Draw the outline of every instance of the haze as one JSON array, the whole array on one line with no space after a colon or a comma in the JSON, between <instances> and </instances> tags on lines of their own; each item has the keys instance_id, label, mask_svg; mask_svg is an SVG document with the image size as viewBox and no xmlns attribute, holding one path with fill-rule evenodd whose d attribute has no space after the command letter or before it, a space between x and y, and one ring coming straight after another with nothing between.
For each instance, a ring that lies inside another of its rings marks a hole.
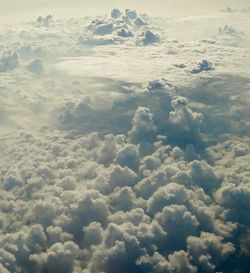
<instances>
[{"instance_id":1,"label":"haze","mask_svg":"<svg viewBox=\"0 0 250 273\"><path fill-rule=\"evenodd\" d=\"M143 11L152 15L165 16L184 16L204 14L215 12L222 8L229 6L233 8L240 8L250 5L250 0L213 0L209 1L203 0L157 0L153 1L137 0L130 0L124 1L120 0L114 1L116 0L94 0L90 1L84 0L51 0L53 1L45 0L12 0L10 1L0 1L0 15L1 21L9 22L24 21L28 19L32 19L35 15L37 16L43 14L52 13L58 17L62 17L87 16L106 13L109 13L110 9L114 7L121 8L129 7Z\"/></svg>"}]
</instances>

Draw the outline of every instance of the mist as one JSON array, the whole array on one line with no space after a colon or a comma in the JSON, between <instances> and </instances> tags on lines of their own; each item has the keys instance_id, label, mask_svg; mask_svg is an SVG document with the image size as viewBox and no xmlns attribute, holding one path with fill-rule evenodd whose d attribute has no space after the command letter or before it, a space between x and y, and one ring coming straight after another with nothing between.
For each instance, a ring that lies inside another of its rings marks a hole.
<instances>
[{"instance_id":1,"label":"mist","mask_svg":"<svg viewBox=\"0 0 250 273\"><path fill-rule=\"evenodd\" d=\"M98 14L108 14L112 8L125 8L129 7L135 9L148 13L154 16L165 16L169 17L176 16L183 16L202 15L216 12L220 9L229 6L233 8L239 8L246 7L250 4L248 0L213 0L209 1L201 0L202 1L194 0L160 0L150 1L134 0L136 1L128 0L125 2L121 0L104 0L106 1L96 0L91 1L83 0L55 0L51 1L47 0L13 0L9 1L1 1L0 8L1 21L5 22L22 21L30 20L34 16L38 16L42 14L55 14L59 17L71 17L92 16Z\"/></svg>"}]
</instances>

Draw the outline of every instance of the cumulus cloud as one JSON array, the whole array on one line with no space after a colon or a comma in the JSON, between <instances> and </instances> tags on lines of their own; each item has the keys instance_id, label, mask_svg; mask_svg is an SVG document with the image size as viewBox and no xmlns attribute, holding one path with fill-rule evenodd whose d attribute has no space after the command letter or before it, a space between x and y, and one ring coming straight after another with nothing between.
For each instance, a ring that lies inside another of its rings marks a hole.
<instances>
[{"instance_id":1,"label":"cumulus cloud","mask_svg":"<svg viewBox=\"0 0 250 273\"><path fill-rule=\"evenodd\" d=\"M87 26L87 29L93 32L94 35L102 35L111 34L113 30L113 26L112 22L105 21L99 20L95 20L91 22L90 25Z\"/></svg>"},{"instance_id":2,"label":"cumulus cloud","mask_svg":"<svg viewBox=\"0 0 250 273\"><path fill-rule=\"evenodd\" d=\"M52 22L53 18L52 15L48 15L44 17L40 16L38 17L36 21L36 25L39 27L49 27Z\"/></svg>"},{"instance_id":3,"label":"cumulus cloud","mask_svg":"<svg viewBox=\"0 0 250 273\"><path fill-rule=\"evenodd\" d=\"M159 35L156 34L149 30L146 30L146 31L142 33L140 39L139 38L139 43L143 43L141 44L146 45L154 44L160 42L160 38Z\"/></svg>"},{"instance_id":4,"label":"cumulus cloud","mask_svg":"<svg viewBox=\"0 0 250 273\"><path fill-rule=\"evenodd\" d=\"M116 8L112 10L111 13L111 17L114 19L118 19L122 14L122 13L118 8L117 10Z\"/></svg>"},{"instance_id":5,"label":"cumulus cloud","mask_svg":"<svg viewBox=\"0 0 250 273\"><path fill-rule=\"evenodd\" d=\"M124 141L125 136L115 137L110 135L106 137L106 144L96 134L74 140L57 137L59 142L63 141L67 151L64 155L51 148L47 151L51 158L50 171L46 171L38 153L34 162L40 171L36 173L45 181L29 195L32 200L32 210L24 216L25 221L36 225L25 231L13 231L3 236L0 242L5 252L1 261L6 270L13 272L19 267L24 269L31 268L35 272L52 272L59 269L64 272L75 272L82 267L91 272L103 271L112 273L116 264L123 273L129 268L134 272L141 270L148 272L153 269L163 272L196 272L201 269L213 272L234 250L233 244L225 241L232 230L226 230L224 220L219 213L224 207L217 207L210 195L212 190L220 186L218 176L211 166L203 161L185 162L184 151L164 144L156 139L154 151L151 155L140 155L137 146ZM106 151L103 145L111 145L116 148L106 159L102 158L105 165L98 163L91 174L81 173L82 166L88 165ZM7 189L4 192L14 191L24 200L27 195L23 192L28 189L24 184ZM23 143L24 147L31 145L36 149L45 149L36 140L32 145L29 140ZM77 183L70 182L70 178L58 184L58 180L73 174ZM66 164L71 154L75 159L74 168ZM20 180L31 180L23 170L19 175ZM12 246L19 245L18 240L27 246L25 252L21 246L16 251ZM45 203L40 200L46 191L51 197ZM66 181L75 184L64 191ZM4 217L8 217L5 212L10 213L5 204ZM50 147L56 146L47 141ZM19 257L20 250L23 256ZM222 206L226 205L220 201Z\"/></svg>"},{"instance_id":6,"label":"cumulus cloud","mask_svg":"<svg viewBox=\"0 0 250 273\"><path fill-rule=\"evenodd\" d=\"M83 33L78 39L81 44L86 45L98 45L119 44L126 43L138 45L148 45L156 43L160 41L159 35L153 32L154 26L149 23L147 17L142 15L138 14L136 10L125 9L124 13L118 9L113 9L111 12L110 18L106 16L107 17L98 17L90 22L86 27L87 33Z\"/></svg>"},{"instance_id":7,"label":"cumulus cloud","mask_svg":"<svg viewBox=\"0 0 250 273\"><path fill-rule=\"evenodd\" d=\"M137 143L143 141L151 141L154 136L156 129L155 124L154 126L153 116L149 109L147 108L139 107L136 112L132 122L133 127L129 133L129 137L131 141Z\"/></svg>"},{"instance_id":8,"label":"cumulus cloud","mask_svg":"<svg viewBox=\"0 0 250 273\"><path fill-rule=\"evenodd\" d=\"M200 264L202 271L202 269L208 272L211 272L231 254L235 251L234 246L230 243L223 243L222 238L215 235L203 232L200 237L192 237L194 236L189 237L187 241L188 245L188 250L191 255L196 263Z\"/></svg>"},{"instance_id":9,"label":"cumulus cloud","mask_svg":"<svg viewBox=\"0 0 250 273\"><path fill-rule=\"evenodd\" d=\"M156 218L167 234L167 242L169 250L181 249L185 248L185 244L186 238L190 235L195 234L199 225L196 217L189 212L185 206L181 205L173 205L164 208L160 213L156 215Z\"/></svg>"},{"instance_id":10,"label":"cumulus cloud","mask_svg":"<svg viewBox=\"0 0 250 273\"><path fill-rule=\"evenodd\" d=\"M188 254L183 251L178 251L180 252L175 252L175 253L169 256L170 270L173 272L180 273L185 272L192 273L196 273L197 271L196 267L192 265L188 257Z\"/></svg>"},{"instance_id":11,"label":"cumulus cloud","mask_svg":"<svg viewBox=\"0 0 250 273\"><path fill-rule=\"evenodd\" d=\"M213 167L203 161L185 161L184 151L179 148L166 145L156 139L154 151L151 155L140 155L137 146L126 142L126 137L108 135L105 142L96 134L87 137L78 138L74 140L62 138L57 134L56 140L65 144L66 153L55 152L54 143L44 142L49 146L48 153L51 158L50 171L43 166L39 152L34 163L39 170L36 174L43 180L33 193L25 186L27 182L15 187L2 189L7 193L14 191L24 201L27 197L25 191L29 191L32 207L24 216L24 223L32 223L31 229L25 227L20 231L10 231L6 225L1 228L9 232L1 238L0 243L4 251L1 262L6 269L14 273L19 267L25 270L32 268L33 272L52 272L59 269L64 272L76 272L82 267L91 272L101 271L113 272L114 264L124 273L129 267L134 272L141 270L148 272L153 269L163 272L196 272L201 269L213 272L234 250L233 244L227 241L234 227L219 215L227 204L219 200L221 207L212 199L211 192L220 187L220 180ZM86 162L90 167L105 150L103 145L111 145L115 147L110 156L102 160L106 164L98 163L90 173L82 173L82 165L87 172ZM32 145L32 149L44 149L44 144L39 147L39 141L31 142L31 138L23 143L24 147ZM11 208L14 204L8 201L3 208L3 216L12 221L5 213L11 213ZM19 175L19 180L32 181L24 169ZM66 163L72 155L75 159L74 168ZM73 185L63 190L67 181ZM46 203L40 199L47 193ZM12 207L16 213L20 208ZM72 178L78 183L70 182ZM64 178L65 182L57 183ZM20 258L18 253L25 255ZM19 245L15 251L14 245ZM22 244L26 246L24 252ZM21 240L21 244L16 240Z\"/></svg>"},{"instance_id":12,"label":"cumulus cloud","mask_svg":"<svg viewBox=\"0 0 250 273\"><path fill-rule=\"evenodd\" d=\"M78 246L74 243L69 241L64 244L58 243L57 243L50 247L46 253L36 254L34 254L30 256L30 260L36 264L38 264L38 268L41 268L41 270L47 272L51 273L56 271L59 270L59 271L64 273L68 273L72 272L74 268L74 264L76 257L78 253Z\"/></svg>"},{"instance_id":13,"label":"cumulus cloud","mask_svg":"<svg viewBox=\"0 0 250 273\"><path fill-rule=\"evenodd\" d=\"M188 107L187 100L184 98L179 97L172 100L172 104L173 110L169 114L169 123L172 128L174 137L174 141L179 140L179 144L185 145L189 144L193 144L196 146L200 146L202 141L200 133L200 125L202 121L203 115L200 113L194 112Z\"/></svg>"},{"instance_id":14,"label":"cumulus cloud","mask_svg":"<svg viewBox=\"0 0 250 273\"><path fill-rule=\"evenodd\" d=\"M191 71L191 73L195 74L205 71L209 71L214 69L211 62L210 62L206 60L202 60L202 61L197 63L197 64Z\"/></svg>"},{"instance_id":15,"label":"cumulus cloud","mask_svg":"<svg viewBox=\"0 0 250 273\"><path fill-rule=\"evenodd\" d=\"M247 49L230 47L208 39L207 31L203 30L206 39L185 43L167 39L160 26L154 27L155 22L160 22L129 8L124 11L114 9L108 17L53 20L51 16L44 17L8 32L11 40L3 47L12 49L1 57L0 64L2 74L0 78L1 104L11 121L0 135L0 271L4 273L98 273L156 272L165 273L209 273L242 271L241 261L249 259L249 161L250 142L247 134L242 134L242 128L246 131L249 122L248 111L249 81L246 68L234 65L249 56ZM85 67L97 64L89 75L83 68L83 74L70 74L55 69L59 57L65 59L70 56L69 64L83 57ZM131 70L131 77L126 74L122 81L115 72L121 65L123 75L125 70ZM246 75L237 81L229 76L244 71ZM197 60L205 59L196 65L192 71L183 69ZM108 75L104 73L108 66L102 64L105 59L109 60L112 68ZM226 129L225 122L232 116L232 131ZM201 73L212 70L213 66L205 58L210 59L217 69L210 73ZM222 31L232 36L234 32L228 27ZM104 70L98 77L93 73L95 69ZM233 73L226 77L221 75L222 71ZM220 129L219 135L214 127L215 122ZM223 89L218 85L218 81L223 82ZM173 23L168 21L168 31ZM0 36L7 37L1 29ZM140 69L133 70L137 63ZM140 75L136 78L132 75L136 73ZM186 24L189 19L182 18Z\"/></svg>"}]
</instances>

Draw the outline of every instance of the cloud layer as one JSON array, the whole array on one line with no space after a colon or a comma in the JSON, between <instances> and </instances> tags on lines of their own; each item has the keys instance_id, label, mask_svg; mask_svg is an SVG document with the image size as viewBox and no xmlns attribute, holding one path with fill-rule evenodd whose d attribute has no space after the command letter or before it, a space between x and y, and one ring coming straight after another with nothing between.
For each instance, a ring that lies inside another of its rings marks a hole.
<instances>
[{"instance_id":1,"label":"cloud layer","mask_svg":"<svg viewBox=\"0 0 250 273\"><path fill-rule=\"evenodd\" d=\"M114 8L109 15L92 18L73 18L61 20L51 16L41 16L31 22L17 26L7 26L1 29L0 38L9 37L1 47L0 68L0 125L3 130L0 135L0 271L4 273L118 273L147 273L151 272L170 273L193 273L246 272L250 256L249 249L250 203L249 178L250 144L248 127L250 123L249 102L250 53L247 45L248 33L227 24L228 17L248 19L248 10L240 11L227 10L220 13L220 26L211 27L211 33L207 35L207 17L178 18L164 25L161 18L153 19L132 9L119 10ZM201 37L193 41L171 39L170 32L181 25L192 33L192 26L196 28L198 20Z\"/></svg>"}]
</instances>

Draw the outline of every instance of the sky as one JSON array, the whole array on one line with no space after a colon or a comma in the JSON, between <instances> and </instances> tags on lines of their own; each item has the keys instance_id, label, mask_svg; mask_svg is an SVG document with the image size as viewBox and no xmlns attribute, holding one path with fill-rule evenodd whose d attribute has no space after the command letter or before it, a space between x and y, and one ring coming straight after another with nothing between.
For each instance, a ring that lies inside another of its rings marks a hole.
<instances>
[{"instance_id":1,"label":"sky","mask_svg":"<svg viewBox=\"0 0 250 273\"><path fill-rule=\"evenodd\" d=\"M57 16L63 17L66 16L80 16L102 14L115 7L120 8L125 8L129 6L131 8L138 9L150 14L162 16L187 16L192 15L205 14L218 11L217 10L226 6L230 6L234 8L245 7L250 5L250 0L212 0L208 1L204 0L156 0L152 1L132 0L128 0L124 1L120 0L93 0L89 1L85 0L20 0L12 0L8 1L0 0L0 20L7 22L21 21L33 18L31 16L52 13Z\"/></svg>"}]
</instances>

